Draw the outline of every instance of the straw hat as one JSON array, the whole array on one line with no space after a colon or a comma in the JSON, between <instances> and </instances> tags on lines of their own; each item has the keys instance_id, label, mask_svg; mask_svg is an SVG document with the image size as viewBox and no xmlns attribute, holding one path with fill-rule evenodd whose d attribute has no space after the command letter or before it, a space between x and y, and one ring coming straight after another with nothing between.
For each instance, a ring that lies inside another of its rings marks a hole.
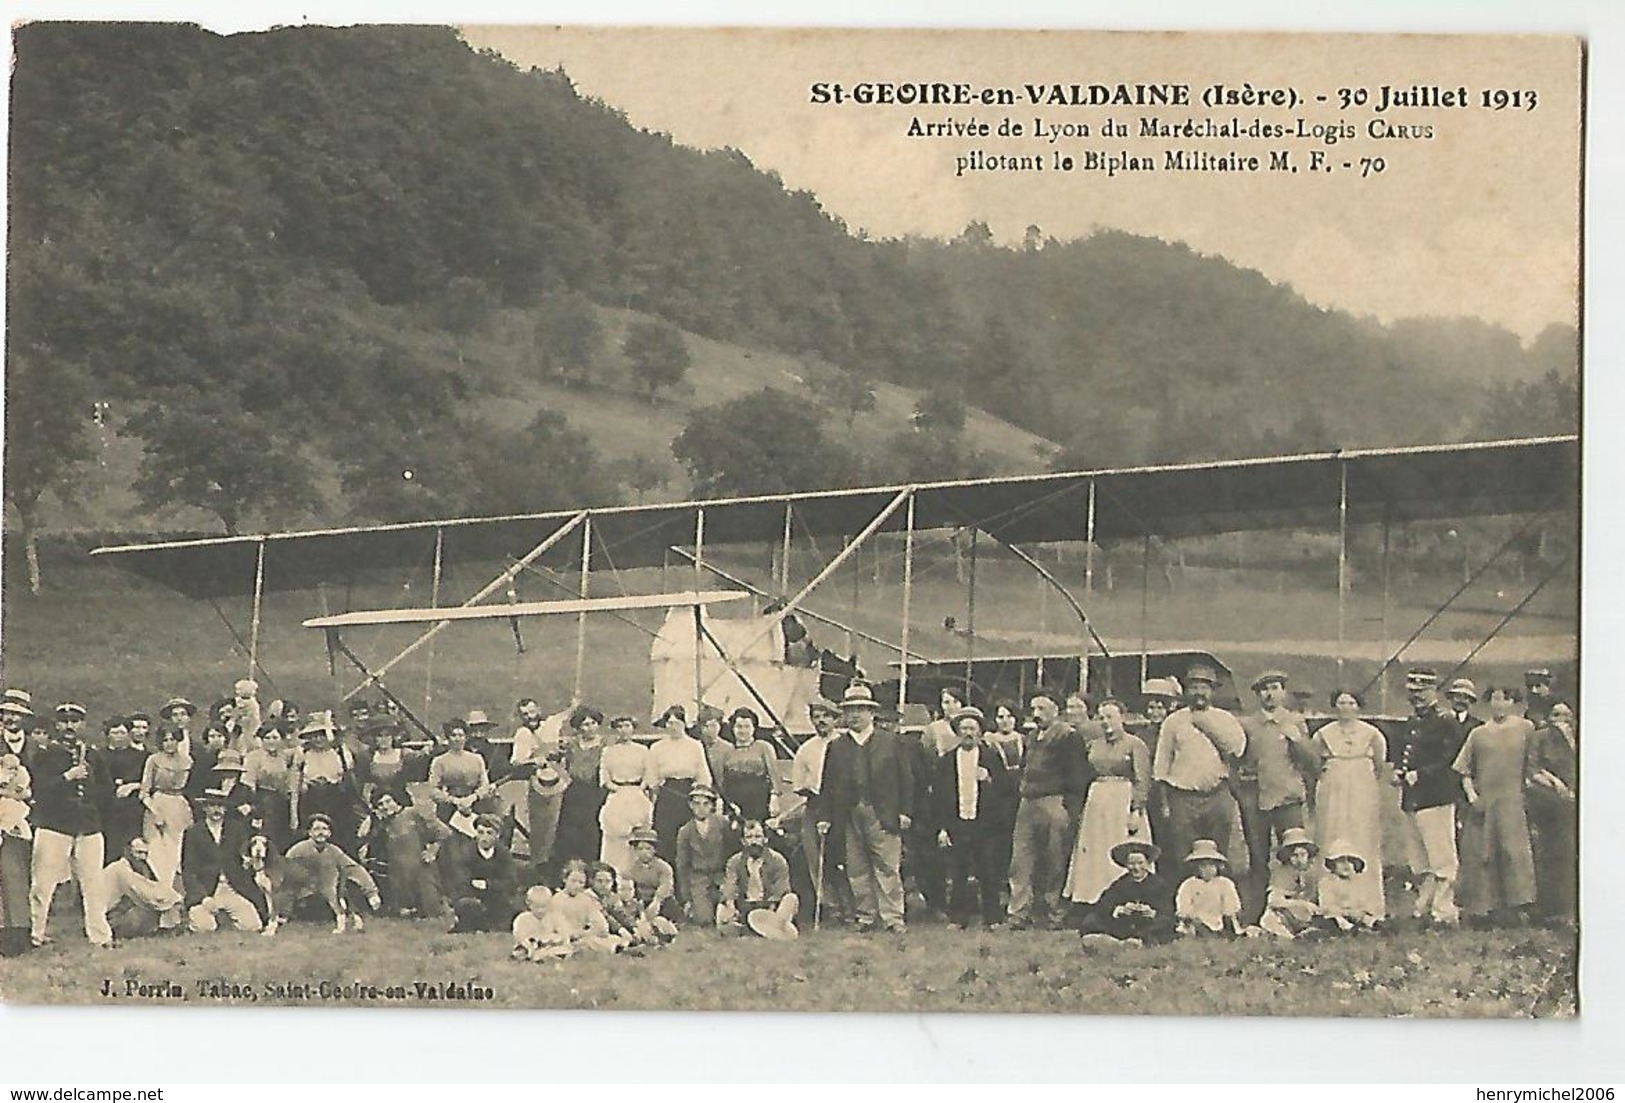
<instances>
[{"instance_id":1,"label":"straw hat","mask_svg":"<svg viewBox=\"0 0 1625 1103\"><path fill-rule=\"evenodd\" d=\"M810 715L817 715L821 713L828 716L835 717L839 716L840 708L836 703L820 696L807 701L807 710Z\"/></svg>"},{"instance_id":2,"label":"straw hat","mask_svg":"<svg viewBox=\"0 0 1625 1103\"><path fill-rule=\"evenodd\" d=\"M853 682L847 689L840 703L842 709L855 707L872 709L878 711L880 707L868 686Z\"/></svg>"},{"instance_id":3,"label":"straw hat","mask_svg":"<svg viewBox=\"0 0 1625 1103\"><path fill-rule=\"evenodd\" d=\"M973 706L967 706L955 712L950 719L956 729L960 720L968 717L976 719L979 723L985 726L985 715L980 708Z\"/></svg>"},{"instance_id":4,"label":"straw hat","mask_svg":"<svg viewBox=\"0 0 1625 1103\"><path fill-rule=\"evenodd\" d=\"M196 716L197 706L187 698L180 696L175 696L166 701L159 711L159 716L164 719L169 719L175 711L183 709L191 716Z\"/></svg>"},{"instance_id":5,"label":"straw hat","mask_svg":"<svg viewBox=\"0 0 1625 1103\"><path fill-rule=\"evenodd\" d=\"M746 922L755 933L766 939L773 941L792 941L798 939L799 933L792 920L780 916L776 910L765 908L751 910L746 917Z\"/></svg>"},{"instance_id":6,"label":"straw hat","mask_svg":"<svg viewBox=\"0 0 1625 1103\"><path fill-rule=\"evenodd\" d=\"M1275 853L1277 860L1283 863L1289 861L1289 851L1295 847L1307 847L1311 859L1317 854L1319 849L1306 829L1294 827L1286 830L1283 834Z\"/></svg>"},{"instance_id":7,"label":"straw hat","mask_svg":"<svg viewBox=\"0 0 1625 1103\"><path fill-rule=\"evenodd\" d=\"M19 689L6 689L0 701L0 713L22 716L30 716L34 715L31 695L28 691Z\"/></svg>"},{"instance_id":8,"label":"straw hat","mask_svg":"<svg viewBox=\"0 0 1625 1103\"><path fill-rule=\"evenodd\" d=\"M1112 847L1110 851L1111 862L1126 869L1128 856L1133 853L1139 853L1144 854L1149 862L1154 863L1160 858L1161 852L1159 847L1147 840L1141 839L1128 839Z\"/></svg>"},{"instance_id":9,"label":"straw hat","mask_svg":"<svg viewBox=\"0 0 1625 1103\"><path fill-rule=\"evenodd\" d=\"M1182 696L1181 688L1175 679L1169 678L1152 678L1145 681L1142 688L1142 696L1149 698L1162 698L1170 700L1176 700Z\"/></svg>"},{"instance_id":10,"label":"straw hat","mask_svg":"<svg viewBox=\"0 0 1625 1103\"><path fill-rule=\"evenodd\" d=\"M1464 696L1469 700L1475 702L1480 698L1475 684L1471 679L1459 678L1451 682L1446 691L1447 697Z\"/></svg>"},{"instance_id":11,"label":"straw hat","mask_svg":"<svg viewBox=\"0 0 1625 1103\"><path fill-rule=\"evenodd\" d=\"M1335 861L1346 858L1353 862L1356 874L1365 871L1366 861L1348 841L1338 840L1328 846L1324 860L1326 866L1329 870Z\"/></svg>"},{"instance_id":12,"label":"straw hat","mask_svg":"<svg viewBox=\"0 0 1625 1103\"><path fill-rule=\"evenodd\" d=\"M307 717L300 731L300 736L307 736L321 732L331 735L335 733L336 729L331 712L326 710L311 712Z\"/></svg>"},{"instance_id":13,"label":"straw hat","mask_svg":"<svg viewBox=\"0 0 1625 1103\"><path fill-rule=\"evenodd\" d=\"M244 759L241 753L235 750L228 748L221 751L213 767L214 771L235 772L243 772L245 768Z\"/></svg>"},{"instance_id":14,"label":"straw hat","mask_svg":"<svg viewBox=\"0 0 1625 1103\"><path fill-rule=\"evenodd\" d=\"M1201 860L1212 860L1228 867L1228 860L1220 851L1215 841L1210 839L1199 839L1194 841L1191 851L1184 860L1187 864Z\"/></svg>"},{"instance_id":15,"label":"straw hat","mask_svg":"<svg viewBox=\"0 0 1625 1103\"><path fill-rule=\"evenodd\" d=\"M465 723L471 732L478 729L492 728L496 725L490 720L486 712L480 709L473 709L467 715Z\"/></svg>"}]
</instances>

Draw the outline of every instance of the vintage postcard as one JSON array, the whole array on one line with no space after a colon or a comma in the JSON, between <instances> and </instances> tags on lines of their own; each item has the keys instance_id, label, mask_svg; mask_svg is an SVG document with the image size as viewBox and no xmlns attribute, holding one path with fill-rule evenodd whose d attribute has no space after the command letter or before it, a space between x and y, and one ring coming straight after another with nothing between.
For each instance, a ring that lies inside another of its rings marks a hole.
<instances>
[{"instance_id":1,"label":"vintage postcard","mask_svg":"<svg viewBox=\"0 0 1625 1103\"><path fill-rule=\"evenodd\" d=\"M423 26L296 27L232 35L183 24L25 22L12 30L0 796L0 999L99 1006L844 1010L1409 1017L1570 1017L1578 1014L1581 173L1584 43L1568 37Z\"/></svg>"}]
</instances>

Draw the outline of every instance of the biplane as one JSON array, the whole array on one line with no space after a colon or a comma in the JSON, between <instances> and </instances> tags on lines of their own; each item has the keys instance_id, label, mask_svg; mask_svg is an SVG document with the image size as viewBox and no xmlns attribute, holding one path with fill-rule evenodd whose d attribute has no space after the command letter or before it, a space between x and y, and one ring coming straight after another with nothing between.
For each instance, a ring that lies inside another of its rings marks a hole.
<instances>
[{"instance_id":1,"label":"biplane","mask_svg":"<svg viewBox=\"0 0 1625 1103\"><path fill-rule=\"evenodd\" d=\"M666 620L651 635L650 716L673 704L750 705L790 738L809 731L804 704L811 694L835 692L857 670L856 651L880 649L889 665L883 691L896 706L931 700L945 680L982 692L1026 688L1040 678L1061 689L1136 695L1144 678L1176 660L1154 646L1143 611L1138 625L1099 625L1093 616L1097 547L1139 543L1148 557L1152 541L1252 531L1336 533L1338 664L1346 642L1350 531L1357 526L1381 526L1385 590L1389 526L1421 521L1579 513L1579 438L1562 436L1468 444L1342 451L1255 459L1064 472L828 491L155 542L97 548L93 555L194 597L252 594L246 658L257 669L262 600L269 591L320 591L363 572L403 569L430 558L433 581L427 606L313 612L304 622L361 677L347 698L374 688L398 701L408 719L429 730L387 686L392 671L456 622L509 621L521 646L520 624L536 620L576 622L575 692L582 697L588 672L587 618L657 610ZM1066 646L1043 654L976 652L992 634L977 624L975 550L983 539L1030 570L1070 617ZM930 532L964 539L970 553L962 654L932 657L912 606L917 542ZM902 544L895 638L864 629L821 608L824 587L868 545L882 539ZM345 636L391 623L426 626L410 645L379 664L364 661ZM684 574L686 585L656 593L594 594L595 576L651 567ZM506 566L455 605L442 602L442 567L452 557ZM1517 538L1526 525L1443 599L1410 637L1385 650L1379 679ZM511 597L516 577L539 566L575 583L568 599L520 602ZM1566 556L1508 600L1489 639L1503 630L1560 571L1574 569ZM723 564L722 548L769 548L770 571L754 580ZM1033 549L1070 544L1082 551L1082 578L1065 579ZM846 633L847 653L805 648L809 621ZM711 609L751 598L751 617L713 617ZM816 549L792 583L792 547ZM1459 668L1490 641L1460 648Z\"/></svg>"}]
</instances>

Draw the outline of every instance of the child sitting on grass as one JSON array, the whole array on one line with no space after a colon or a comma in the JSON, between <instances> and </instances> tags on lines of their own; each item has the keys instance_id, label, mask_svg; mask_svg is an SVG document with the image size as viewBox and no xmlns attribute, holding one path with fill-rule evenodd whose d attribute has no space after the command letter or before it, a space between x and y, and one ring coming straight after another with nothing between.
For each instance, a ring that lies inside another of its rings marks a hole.
<instances>
[{"instance_id":1,"label":"child sitting on grass","mask_svg":"<svg viewBox=\"0 0 1625 1103\"><path fill-rule=\"evenodd\" d=\"M1201 839L1195 841L1184 863L1195 871L1179 887L1176 897L1176 916L1179 933L1184 935L1207 936L1218 935L1232 937L1241 935L1239 916L1241 908L1238 892L1232 880L1220 872L1228 863L1213 840Z\"/></svg>"},{"instance_id":2,"label":"child sitting on grass","mask_svg":"<svg viewBox=\"0 0 1625 1103\"><path fill-rule=\"evenodd\" d=\"M589 867L592 891L603 909L610 933L622 940L626 952L642 953L640 947L662 944L662 940L649 922L644 920L634 900L620 890L618 875L611 864L599 861Z\"/></svg>"},{"instance_id":3,"label":"child sitting on grass","mask_svg":"<svg viewBox=\"0 0 1625 1103\"><path fill-rule=\"evenodd\" d=\"M1276 853L1279 863L1270 878L1265 912L1258 923L1262 931L1281 939L1293 939L1315 930L1315 922L1321 913L1317 904L1319 875L1312 861L1319 850L1303 828L1288 828Z\"/></svg>"},{"instance_id":4,"label":"child sitting on grass","mask_svg":"<svg viewBox=\"0 0 1625 1103\"><path fill-rule=\"evenodd\" d=\"M1382 917L1369 911L1365 889L1354 878L1365 869L1366 861L1349 843L1337 842L1328 848L1325 864L1331 875L1320 879L1319 896L1322 928L1332 933L1349 933L1378 930Z\"/></svg>"},{"instance_id":5,"label":"child sitting on grass","mask_svg":"<svg viewBox=\"0 0 1625 1103\"><path fill-rule=\"evenodd\" d=\"M538 952L549 938L550 924L548 916L553 894L547 886L537 885L528 889L525 895L525 909L513 920L512 931L514 944L510 955L516 960L538 960Z\"/></svg>"}]
</instances>

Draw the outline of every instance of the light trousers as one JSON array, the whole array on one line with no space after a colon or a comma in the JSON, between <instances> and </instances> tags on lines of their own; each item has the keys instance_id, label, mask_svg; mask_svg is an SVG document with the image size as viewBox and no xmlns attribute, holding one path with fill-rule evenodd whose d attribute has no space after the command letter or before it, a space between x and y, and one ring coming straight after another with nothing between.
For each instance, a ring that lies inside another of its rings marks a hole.
<instances>
[{"instance_id":1,"label":"light trousers","mask_svg":"<svg viewBox=\"0 0 1625 1103\"><path fill-rule=\"evenodd\" d=\"M872 924L878 921L888 927L902 927L904 923L904 893L900 869L902 856L902 836L885 830L871 804L863 803L856 806L849 815L845 837L846 866L859 924Z\"/></svg>"},{"instance_id":2,"label":"light trousers","mask_svg":"<svg viewBox=\"0 0 1625 1103\"><path fill-rule=\"evenodd\" d=\"M188 916L192 931L200 932L212 932L218 929L218 915L224 914L234 928L246 931L258 931L263 926L259 914L252 902L222 880L218 883L214 893L189 909Z\"/></svg>"},{"instance_id":3,"label":"light trousers","mask_svg":"<svg viewBox=\"0 0 1625 1103\"><path fill-rule=\"evenodd\" d=\"M43 828L35 831L30 896L31 935L37 940L46 936L50 908L57 887L71 878L78 883L83 904L85 934L93 945L109 944L113 937L106 915L107 906L104 876L104 839L103 834L71 835Z\"/></svg>"}]
</instances>

